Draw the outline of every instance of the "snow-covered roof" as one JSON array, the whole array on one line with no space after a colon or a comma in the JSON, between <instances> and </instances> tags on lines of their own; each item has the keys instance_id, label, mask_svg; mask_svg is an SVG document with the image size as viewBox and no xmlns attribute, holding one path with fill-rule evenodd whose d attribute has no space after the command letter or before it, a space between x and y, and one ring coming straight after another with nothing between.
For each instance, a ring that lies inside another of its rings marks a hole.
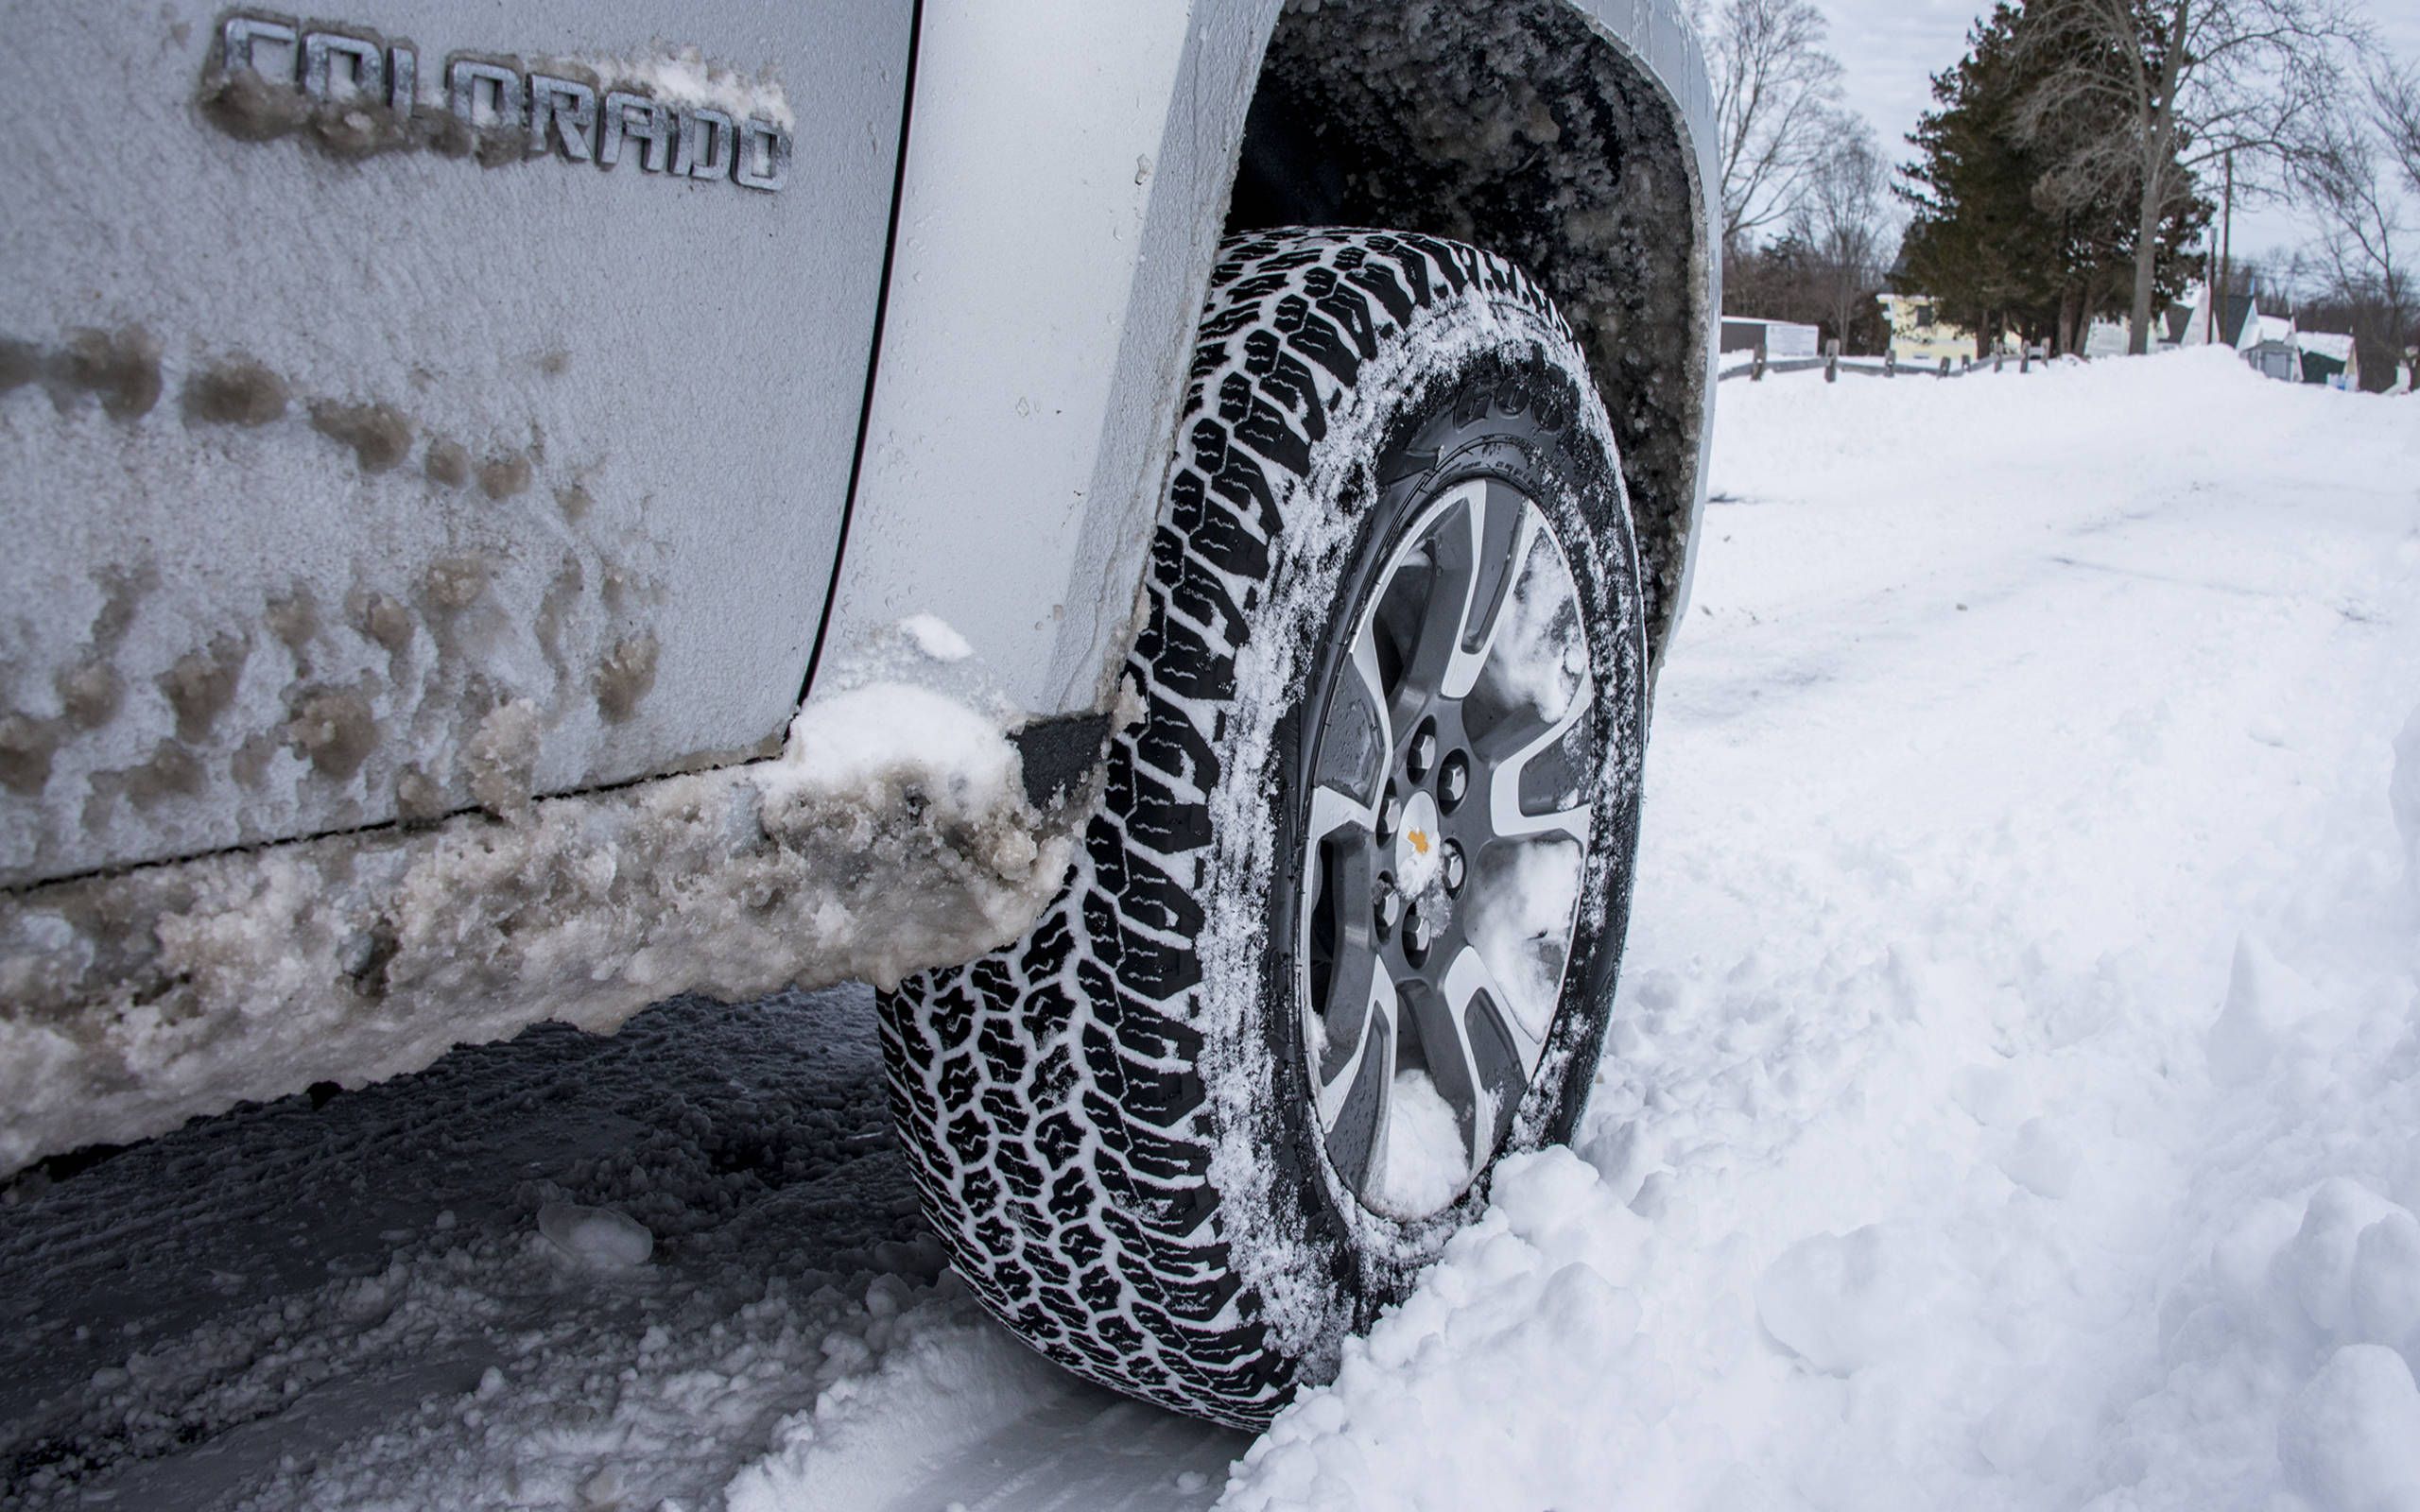
<instances>
[{"instance_id":1,"label":"snow-covered roof","mask_svg":"<svg viewBox=\"0 0 2420 1512\"><path fill-rule=\"evenodd\" d=\"M2298 335L2293 318L2264 314L2258 316L2257 340L2266 343L2292 344Z\"/></svg>"},{"instance_id":2,"label":"snow-covered roof","mask_svg":"<svg viewBox=\"0 0 2420 1512\"><path fill-rule=\"evenodd\" d=\"M2297 333L2296 343L2301 351L2349 365L2354 355L2356 338L2347 334L2305 331Z\"/></svg>"}]
</instances>

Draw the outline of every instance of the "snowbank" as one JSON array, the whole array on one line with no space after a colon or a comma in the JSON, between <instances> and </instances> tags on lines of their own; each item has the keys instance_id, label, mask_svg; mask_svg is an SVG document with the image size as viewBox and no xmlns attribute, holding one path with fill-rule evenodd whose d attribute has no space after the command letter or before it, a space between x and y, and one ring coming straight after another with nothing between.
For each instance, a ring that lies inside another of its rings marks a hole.
<instances>
[{"instance_id":1,"label":"snowbank","mask_svg":"<svg viewBox=\"0 0 2420 1512\"><path fill-rule=\"evenodd\" d=\"M2404 840L2409 874L2415 891L2420 891L2420 711L2416 711L2411 720L2404 727L2395 744L2396 759L2392 795L2395 821Z\"/></svg>"}]
</instances>

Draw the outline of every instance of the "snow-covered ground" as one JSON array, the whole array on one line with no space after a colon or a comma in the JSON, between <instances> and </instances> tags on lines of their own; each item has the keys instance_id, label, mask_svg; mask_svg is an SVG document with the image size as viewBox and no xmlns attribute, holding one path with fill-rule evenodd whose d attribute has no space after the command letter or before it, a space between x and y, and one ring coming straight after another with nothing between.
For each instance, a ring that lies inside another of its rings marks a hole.
<instances>
[{"instance_id":1,"label":"snow-covered ground","mask_svg":"<svg viewBox=\"0 0 2420 1512\"><path fill-rule=\"evenodd\" d=\"M199 1125L0 1207L0 1503L12 1506L824 1508L2420 1508L2420 404L2267 385L2223 356L2192 355L1955 381L1726 384L1694 610L1660 688L1638 900L1612 1047L1580 1143L1505 1171L1495 1209L1346 1364L1254 1443L1076 1384L1010 1342L942 1272L885 1125L863 991L653 1009L609 1041L546 1030L313 1108L302 1099Z\"/></svg>"},{"instance_id":2,"label":"snow-covered ground","mask_svg":"<svg viewBox=\"0 0 2420 1512\"><path fill-rule=\"evenodd\" d=\"M1299 1403L1245 1456L1227 1496L1235 1507L2420 1508L2420 401L2366 400L2265 383L2221 353L1994 377L1725 386L1695 610L1660 693L1636 915L1612 1045L1580 1144L1503 1175L1496 1210L1352 1356L1338 1385Z\"/></svg>"}]
</instances>

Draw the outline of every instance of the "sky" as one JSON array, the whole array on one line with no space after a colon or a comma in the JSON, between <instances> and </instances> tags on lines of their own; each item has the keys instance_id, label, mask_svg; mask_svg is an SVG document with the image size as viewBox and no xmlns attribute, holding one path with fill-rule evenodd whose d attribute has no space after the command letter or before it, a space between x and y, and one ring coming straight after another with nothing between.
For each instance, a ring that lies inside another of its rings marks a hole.
<instances>
[{"instance_id":1,"label":"sky","mask_svg":"<svg viewBox=\"0 0 2420 1512\"><path fill-rule=\"evenodd\" d=\"M1832 48L1845 66L1847 98L1873 125L1895 162L1912 155L1903 140L1930 103L1930 76L1953 64L1963 54L1966 30L1989 9L1988 0L1818 0L1832 23ZM2291 210L2239 211L2234 231L2237 257L2256 257L2273 249L2289 250L2308 238ZM2420 62L2420 0L2370 0L2365 9L2387 44L2398 58Z\"/></svg>"}]
</instances>

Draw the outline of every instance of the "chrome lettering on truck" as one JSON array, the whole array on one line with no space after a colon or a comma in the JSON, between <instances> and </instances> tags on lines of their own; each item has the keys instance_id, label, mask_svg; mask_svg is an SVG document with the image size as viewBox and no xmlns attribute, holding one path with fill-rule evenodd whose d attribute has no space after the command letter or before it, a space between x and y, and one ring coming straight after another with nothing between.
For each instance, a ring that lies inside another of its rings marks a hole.
<instances>
[{"instance_id":1,"label":"chrome lettering on truck","mask_svg":"<svg viewBox=\"0 0 2420 1512\"><path fill-rule=\"evenodd\" d=\"M231 134L251 141L302 132L335 155L353 157L416 146L492 163L544 156L612 169L628 154L644 173L730 183L769 194L785 187L793 148L793 135L782 121L698 103L664 100L635 81L609 79L589 69L549 73L503 58L459 53L445 60L433 106L420 98L420 53L412 43L254 12L235 12L222 21L203 88L204 112Z\"/></svg>"}]
</instances>

